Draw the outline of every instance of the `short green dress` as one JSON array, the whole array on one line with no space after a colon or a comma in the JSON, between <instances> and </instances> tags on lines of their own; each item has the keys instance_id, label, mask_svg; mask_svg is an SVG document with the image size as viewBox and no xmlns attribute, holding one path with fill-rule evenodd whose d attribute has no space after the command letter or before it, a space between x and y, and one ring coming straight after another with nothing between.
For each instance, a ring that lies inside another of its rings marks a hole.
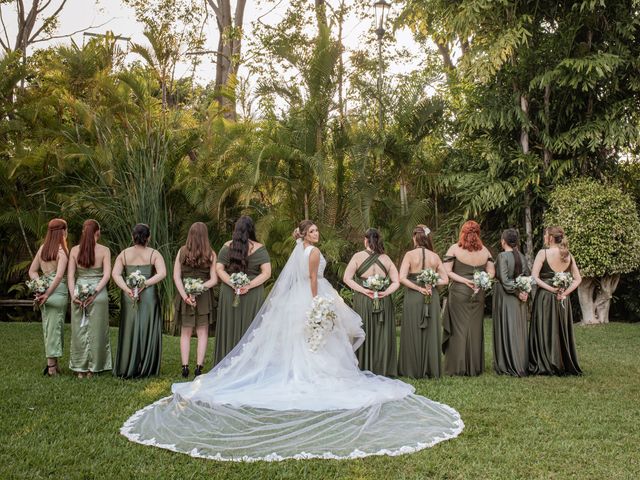
<instances>
[{"instance_id":1,"label":"short green dress","mask_svg":"<svg viewBox=\"0 0 640 480\"><path fill-rule=\"evenodd\" d=\"M452 281L449 285L448 298L443 315L443 341L442 346L445 357L444 368L446 375L476 376L482 374L484 367L484 351L483 322L485 303L485 295L483 289L473 296L473 290L464 284ZM486 269L486 264L479 266L471 266L460 261L455 256L444 258L444 262L453 262L453 272L471 281L476 270L482 271Z\"/></svg>"},{"instance_id":2,"label":"short green dress","mask_svg":"<svg viewBox=\"0 0 640 480\"><path fill-rule=\"evenodd\" d=\"M215 349L214 354L214 365L220 362L239 342L264 302L264 285L253 288L245 294L240 296L240 305L233 307L235 293L233 289L225 283L221 283L217 313ZM266 247L262 246L248 257L248 265L246 273L251 280L260 274L262 264L271 263ZM227 272L230 264L229 248L225 244L219 253L217 263L224 265Z\"/></svg>"},{"instance_id":3,"label":"short green dress","mask_svg":"<svg viewBox=\"0 0 640 480\"><path fill-rule=\"evenodd\" d=\"M359 292L354 292L353 301L353 310L362 318L364 331L366 335L364 343L360 346L356 353L359 361L359 365L362 370L367 370L379 375L388 376L397 376L397 359L394 306L390 295L379 299L380 309L374 309L374 300ZM356 271L354 280L362 286L367 278L361 278L363 274L376 263L388 277L388 270L380 260L378 254L370 253L370 255Z\"/></svg>"},{"instance_id":4,"label":"short green dress","mask_svg":"<svg viewBox=\"0 0 640 480\"><path fill-rule=\"evenodd\" d=\"M137 302L133 302L123 290L121 297L121 317L119 330L118 345L115 361L114 375L123 378L139 378L158 375L160 371L162 344L162 319L161 308L157 293L156 284L143 289ZM137 270L148 279L154 275L152 261L153 251L148 265L125 265L124 277Z\"/></svg>"},{"instance_id":5,"label":"short green dress","mask_svg":"<svg viewBox=\"0 0 640 480\"><path fill-rule=\"evenodd\" d=\"M62 357L63 353L64 339L64 332L63 328L68 306L68 301L69 297L66 277L64 277L54 291L40 308L41 312L45 351L46 358L57 358Z\"/></svg>"},{"instance_id":6,"label":"short green dress","mask_svg":"<svg viewBox=\"0 0 640 480\"><path fill-rule=\"evenodd\" d=\"M416 378L439 378L442 374L442 364L440 351L442 343L441 312L438 289L433 287L430 303L425 303L425 296L418 291L405 287L400 342L399 371L401 376ZM418 273L410 273L407 277L413 284L420 285L417 281ZM425 270L425 260L426 252L422 247L422 270Z\"/></svg>"},{"instance_id":7,"label":"short green dress","mask_svg":"<svg viewBox=\"0 0 640 480\"><path fill-rule=\"evenodd\" d=\"M85 320L83 325L83 309L80 305L72 304L71 319L71 343L69 369L78 372L100 372L112 369L112 361L109 330L109 303L107 289L105 286L98 294L93 302L84 310ZM85 268L78 266L76 284L84 283L97 285L103 276L103 270L102 266L94 268Z\"/></svg>"},{"instance_id":8,"label":"short green dress","mask_svg":"<svg viewBox=\"0 0 640 480\"><path fill-rule=\"evenodd\" d=\"M496 373L521 377L526 376L529 364L528 345L528 319L529 315L527 303L520 300L517 296L519 292L515 287L515 255L519 255L522 267L522 275L529 277L530 273L525 256L518 251L500 253L496 260L496 281L493 290L493 351L494 355L493 366Z\"/></svg>"},{"instance_id":9,"label":"short green dress","mask_svg":"<svg viewBox=\"0 0 640 480\"><path fill-rule=\"evenodd\" d=\"M216 321L215 312L216 307L213 289L211 288L196 297L196 307L189 306L184 302L179 294L176 297L174 302L175 320L179 326L190 327L198 327L206 325L214 326ZM204 283L210 279L210 267L204 267L195 268L183 263L181 266L181 276L183 283L186 278L192 278L201 279Z\"/></svg>"},{"instance_id":10,"label":"short green dress","mask_svg":"<svg viewBox=\"0 0 640 480\"><path fill-rule=\"evenodd\" d=\"M542 288L538 288L534 300L529 335L529 355L530 359L529 374L552 375L580 375L582 371L578 363L573 330L573 321L571 303L568 298L562 302L558 301L555 294ZM555 272L547 262L545 249L545 260L540 272L540 279L551 286ZM573 258L571 258L571 262L565 271L570 271Z\"/></svg>"}]
</instances>

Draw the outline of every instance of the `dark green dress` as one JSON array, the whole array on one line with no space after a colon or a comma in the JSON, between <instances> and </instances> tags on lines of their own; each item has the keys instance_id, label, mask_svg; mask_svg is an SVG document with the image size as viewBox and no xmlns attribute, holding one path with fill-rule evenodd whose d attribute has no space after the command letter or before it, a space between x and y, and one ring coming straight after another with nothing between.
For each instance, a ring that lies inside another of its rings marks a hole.
<instances>
[{"instance_id":1,"label":"dark green dress","mask_svg":"<svg viewBox=\"0 0 640 480\"><path fill-rule=\"evenodd\" d=\"M174 302L175 316L175 320L179 326L191 327L205 325L214 325L216 320L215 315L215 301L213 289L211 288L196 297L196 307L189 306L184 302L179 294L176 297ZM195 278L203 280L204 283L210 279L210 267L205 267L195 268L183 263L181 266L181 277L183 281L188 278Z\"/></svg>"},{"instance_id":2,"label":"dark green dress","mask_svg":"<svg viewBox=\"0 0 640 480\"><path fill-rule=\"evenodd\" d=\"M238 343L254 319L264 300L264 285L253 288L245 294L240 296L240 303L237 307L232 306L235 294L233 289L225 283L221 283L220 288L216 328L216 336L214 356L214 365L220 362ZM258 276L262 265L271 262L266 247L262 246L248 257L248 265L246 273L251 280ZM219 253L217 262L224 265L227 272L230 263L229 248L225 244Z\"/></svg>"},{"instance_id":3,"label":"dark green dress","mask_svg":"<svg viewBox=\"0 0 640 480\"><path fill-rule=\"evenodd\" d=\"M428 377L433 378L439 378L442 373L441 356L440 351L442 342L440 301L437 288L433 288L430 304L425 304L425 296L415 290L405 287L400 342L399 372L401 376L416 378ZM416 279L420 272L410 273L407 277L412 283L422 286ZM423 247L422 271L425 267L425 252Z\"/></svg>"},{"instance_id":4,"label":"dark green dress","mask_svg":"<svg viewBox=\"0 0 640 480\"><path fill-rule=\"evenodd\" d=\"M354 292L353 303L353 309L362 318L363 326L366 336L364 342L356 352L361 370L367 370L379 375L388 376L397 376L397 360L394 309L392 298L388 296L379 299L380 309L374 309L374 300L359 292ZM357 270L354 279L358 284L362 285L366 279L361 277L372 265L377 264L387 277L388 270L380 260L378 254L370 253L370 255Z\"/></svg>"},{"instance_id":5,"label":"dark green dress","mask_svg":"<svg viewBox=\"0 0 640 480\"><path fill-rule=\"evenodd\" d=\"M480 375L484 369L483 319L484 315L485 295L482 289L473 297L473 290L464 284L452 281L449 285L448 298L443 315L443 341L442 346L445 357L445 374L473 376ZM465 264L454 257L445 257L444 262L454 262L452 272L472 281L475 270L486 270L486 264L479 266L473 266Z\"/></svg>"},{"instance_id":6,"label":"dark green dress","mask_svg":"<svg viewBox=\"0 0 640 480\"><path fill-rule=\"evenodd\" d=\"M112 369L112 360L109 331L108 288L104 287L98 294L90 306L86 307L86 324L82 326L83 308L73 302L71 314L71 343L69 369L78 372L100 372ZM95 268L85 268L78 266L76 284L85 283L97 285L103 277L103 270L102 266Z\"/></svg>"},{"instance_id":7,"label":"dark green dress","mask_svg":"<svg viewBox=\"0 0 640 480\"><path fill-rule=\"evenodd\" d=\"M579 366L575 346L571 303L567 297L564 302L564 306L557 299L555 294L542 288L538 288L534 300L529 335L529 354L530 360L529 373L545 375L580 375L582 372ZM547 262L545 250L545 260L540 272L540 279L551 286L555 272ZM570 271L571 267L570 263L565 271Z\"/></svg>"},{"instance_id":8,"label":"dark green dress","mask_svg":"<svg viewBox=\"0 0 640 480\"><path fill-rule=\"evenodd\" d=\"M161 307L157 295L156 284L143 289L137 302L135 304L123 291L121 297L121 315L118 342L118 347L115 362L114 375L124 378L140 378L159 374L160 370L162 343L162 320ZM153 276L153 266L150 258L150 264L144 265L125 265L125 277L138 269L147 279Z\"/></svg>"},{"instance_id":9,"label":"dark green dress","mask_svg":"<svg viewBox=\"0 0 640 480\"><path fill-rule=\"evenodd\" d=\"M42 316L42 322L45 350L45 356L48 358L58 358L63 356L64 334L63 328L67 310L69 297L66 277L64 277L54 291L40 308Z\"/></svg>"},{"instance_id":10,"label":"dark green dress","mask_svg":"<svg viewBox=\"0 0 640 480\"><path fill-rule=\"evenodd\" d=\"M528 350L528 306L526 302L522 302L517 296L519 292L515 287L515 255L519 255L522 263L522 275L529 276L530 272L524 255L518 251L499 253L496 262L496 281L493 294L493 344L494 358L493 365L496 373L522 377L527 375L529 361Z\"/></svg>"}]
</instances>

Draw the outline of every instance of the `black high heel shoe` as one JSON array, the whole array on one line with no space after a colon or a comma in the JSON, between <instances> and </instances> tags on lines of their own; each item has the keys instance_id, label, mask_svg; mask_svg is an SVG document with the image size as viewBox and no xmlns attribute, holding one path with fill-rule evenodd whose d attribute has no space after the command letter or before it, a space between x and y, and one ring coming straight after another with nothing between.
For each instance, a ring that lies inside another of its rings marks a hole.
<instances>
[{"instance_id":1,"label":"black high heel shoe","mask_svg":"<svg viewBox=\"0 0 640 480\"><path fill-rule=\"evenodd\" d=\"M203 365L197 365L195 370L194 373L194 377L196 377L202 374Z\"/></svg>"},{"instance_id":2,"label":"black high heel shoe","mask_svg":"<svg viewBox=\"0 0 640 480\"><path fill-rule=\"evenodd\" d=\"M182 365L182 376L183 378L187 378L189 375L189 366L187 365Z\"/></svg>"}]
</instances>

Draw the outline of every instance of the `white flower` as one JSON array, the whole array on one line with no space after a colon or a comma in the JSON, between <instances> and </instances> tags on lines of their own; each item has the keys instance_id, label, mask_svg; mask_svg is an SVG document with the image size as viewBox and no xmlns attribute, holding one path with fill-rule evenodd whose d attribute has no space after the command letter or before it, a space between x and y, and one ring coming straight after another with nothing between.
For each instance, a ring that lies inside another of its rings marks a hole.
<instances>
[{"instance_id":1,"label":"white flower","mask_svg":"<svg viewBox=\"0 0 640 480\"><path fill-rule=\"evenodd\" d=\"M436 271L431 268L426 268L419 273L416 280L424 286L428 286L435 287L440 279L440 275Z\"/></svg>"},{"instance_id":2,"label":"white flower","mask_svg":"<svg viewBox=\"0 0 640 480\"><path fill-rule=\"evenodd\" d=\"M516 289L522 292L527 293L531 292L534 281L533 277L529 276L519 275L515 280L515 285Z\"/></svg>"}]
</instances>

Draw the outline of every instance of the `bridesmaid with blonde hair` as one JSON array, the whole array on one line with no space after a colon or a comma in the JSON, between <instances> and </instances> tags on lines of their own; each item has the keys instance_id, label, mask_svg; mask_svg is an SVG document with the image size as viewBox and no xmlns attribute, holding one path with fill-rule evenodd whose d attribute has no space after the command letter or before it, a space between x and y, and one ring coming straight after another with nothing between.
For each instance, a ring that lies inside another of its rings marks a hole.
<instances>
[{"instance_id":1,"label":"bridesmaid with blonde hair","mask_svg":"<svg viewBox=\"0 0 640 480\"><path fill-rule=\"evenodd\" d=\"M29 277L33 280L39 278L40 271L45 276L50 276L52 280L44 294L36 296L36 301L41 309L45 351L47 359L47 364L43 371L44 375L52 376L56 375L61 371L57 361L63 354L64 333L63 328L67 310L68 300L68 293L65 275L68 261L67 232L67 223L64 219L55 218L49 222L45 239L43 243L38 250L29 268Z\"/></svg>"},{"instance_id":2,"label":"bridesmaid with blonde hair","mask_svg":"<svg viewBox=\"0 0 640 480\"><path fill-rule=\"evenodd\" d=\"M424 225L417 225L412 232L413 249L405 254L400 268L399 281L405 288L400 344L399 371L401 376L416 378L438 378L442 375L441 354L442 326L441 322L439 293L437 288L422 284L417 280L422 270L430 268L440 276L436 286L442 286L448 284L448 275L440 258L433 250L431 231Z\"/></svg>"},{"instance_id":3,"label":"bridesmaid with blonde hair","mask_svg":"<svg viewBox=\"0 0 640 480\"><path fill-rule=\"evenodd\" d=\"M95 373L112 369L112 362L109 332L109 302L107 288L111 273L111 256L108 248L97 243L100 236L100 226L96 220L90 219L84 222L79 245L73 247L70 253L67 279L72 302L71 323L71 347L69 368L77 373L78 378L90 377ZM95 293L83 302L76 295L76 286L91 285L95 287Z\"/></svg>"}]
</instances>

